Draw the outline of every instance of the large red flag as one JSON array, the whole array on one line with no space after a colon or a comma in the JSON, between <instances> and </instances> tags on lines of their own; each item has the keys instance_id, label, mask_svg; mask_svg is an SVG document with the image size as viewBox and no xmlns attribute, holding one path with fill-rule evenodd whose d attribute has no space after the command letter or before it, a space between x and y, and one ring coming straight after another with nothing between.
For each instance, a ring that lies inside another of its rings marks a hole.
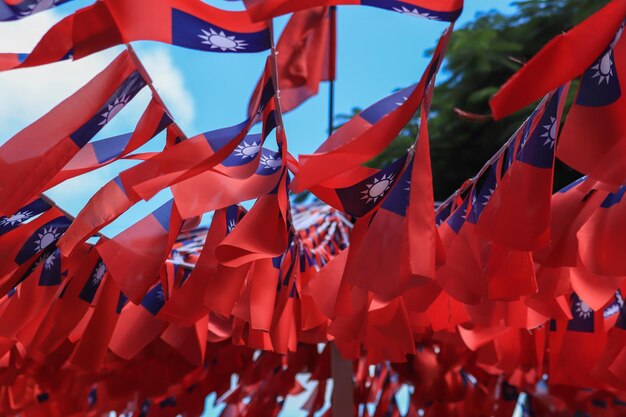
<instances>
[{"instance_id":1,"label":"large red flag","mask_svg":"<svg viewBox=\"0 0 626 417\"><path fill-rule=\"evenodd\" d=\"M150 0L137 0L130 2L123 0L102 0L77 11L59 22L46 33L31 53L15 65L11 65L11 59L2 61L5 65L0 70L41 65L68 59L78 59L114 46L134 41L145 40L156 41L198 50L217 52L259 52L269 49L270 45L268 27L266 23L252 23L246 12L227 11L218 9L198 0L171 0L155 2Z\"/></svg>"},{"instance_id":2,"label":"large red flag","mask_svg":"<svg viewBox=\"0 0 626 417\"><path fill-rule=\"evenodd\" d=\"M266 20L281 15L313 7L337 5L365 5L389 10L404 14L422 17L433 20L446 21L453 21L457 19L461 12L463 7L463 0L406 0L402 1L398 0L306 0L295 2L288 0L244 0L247 9L254 21Z\"/></svg>"},{"instance_id":3,"label":"large red flag","mask_svg":"<svg viewBox=\"0 0 626 417\"><path fill-rule=\"evenodd\" d=\"M46 184L111 120L121 111L124 107L146 84L129 53L124 52L103 71L87 84L44 116L17 134L0 148L0 170L4 173L0 181L0 213L7 214L13 213L35 195L40 194Z\"/></svg>"},{"instance_id":4,"label":"large red flag","mask_svg":"<svg viewBox=\"0 0 626 417\"><path fill-rule=\"evenodd\" d=\"M626 181L626 169L622 162L626 157L626 130L622 118L626 108L626 98L623 93L625 85L621 79L626 67L626 40L621 36L625 26L621 26L611 41L606 43L604 50L582 75L576 97L566 119L557 152L557 157L573 168L595 179L618 186Z\"/></svg>"},{"instance_id":5,"label":"large red flag","mask_svg":"<svg viewBox=\"0 0 626 417\"><path fill-rule=\"evenodd\" d=\"M480 220L476 223L478 233L508 248L524 251L539 249L549 244L551 204L554 164L554 152L558 136L558 129L567 93L567 86L549 95L537 108L512 139L507 150L507 155L502 167L502 173L498 177L498 182L483 211Z\"/></svg>"},{"instance_id":6,"label":"large red flag","mask_svg":"<svg viewBox=\"0 0 626 417\"><path fill-rule=\"evenodd\" d=\"M626 0L613 0L606 6L566 33L557 36L551 41L505 84L501 88L493 97L490 102L494 118L500 119L528 105L584 73L603 52L609 44L626 17Z\"/></svg>"},{"instance_id":7,"label":"large red flag","mask_svg":"<svg viewBox=\"0 0 626 417\"><path fill-rule=\"evenodd\" d=\"M307 99L317 94L320 82L334 80L335 74L335 40L333 36L335 32L334 10L327 7L319 7L294 13L282 33L276 46L277 54L277 68L280 92L280 100L283 113L291 111ZM262 85L260 80L254 91L261 89ZM250 103L249 114L253 111L254 103Z\"/></svg>"}]
</instances>

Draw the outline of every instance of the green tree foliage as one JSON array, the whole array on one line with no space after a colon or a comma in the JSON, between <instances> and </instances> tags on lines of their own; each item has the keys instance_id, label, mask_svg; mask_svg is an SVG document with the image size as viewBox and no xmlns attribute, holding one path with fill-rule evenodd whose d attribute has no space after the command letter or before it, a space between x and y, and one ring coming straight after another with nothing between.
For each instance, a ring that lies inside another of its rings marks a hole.
<instances>
[{"instance_id":1,"label":"green tree foliage","mask_svg":"<svg viewBox=\"0 0 626 417\"><path fill-rule=\"evenodd\" d=\"M458 116L454 108L481 115L489 115L489 99L503 83L553 37L569 29L606 4L608 0L535 0L514 2L517 12L507 16L495 11L479 15L469 25L454 31L434 96L429 124L435 198L441 201L451 194L467 179L473 176L514 132L533 109L530 107L501 121L472 121ZM390 146L386 151L370 162L370 166L384 166L402 154L414 140L417 130L416 118ZM581 175L559 163L555 177L555 187L559 188ZM570 100L575 88L575 84L570 91Z\"/></svg>"}]
</instances>

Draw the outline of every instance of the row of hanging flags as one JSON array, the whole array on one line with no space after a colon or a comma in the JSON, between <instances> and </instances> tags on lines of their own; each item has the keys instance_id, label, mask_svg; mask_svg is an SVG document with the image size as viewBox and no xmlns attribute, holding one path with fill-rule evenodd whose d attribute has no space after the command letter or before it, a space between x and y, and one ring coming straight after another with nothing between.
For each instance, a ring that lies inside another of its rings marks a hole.
<instances>
[{"instance_id":1,"label":"row of hanging flags","mask_svg":"<svg viewBox=\"0 0 626 417\"><path fill-rule=\"evenodd\" d=\"M626 64L626 41L621 37L626 17L626 0L614 0L574 28L551 41L498 91L491 101L494 118L501 118L540 100L528 118L484 167L434 210L427 120L437 75L463 3L459 0L243 0L247 11L223 11L196 0L101 0L68 16L51 28L29 54L0 54L0 71L84 57L124 43L128 48L91 81L0 147L0 411L7 416L99 416L114 412L146 416L201 416L207 394L216 393L224 417L277 416L295 395L306 396L303 413L332 415L325 402L331 376L330 341L352 363L354 416L511 416L516 407L526 416L626 416L626 308L624 304L626 232L626 143L621 115L624 105L620 80ZM281 116L317 93L321 81L335 79L335 6L360 4L449 23L420 79L366 108L335 131L312 155L291 156ZM240 124L187 137L176 123L128 42L150 40L209 52L240 53L271 51ZM51 187L121 159L137 161L100 189L74 218L43 194ZM94 141L94 137L145 87L153 94L132 132ZM168 187L173 198L115 237L104 236L99 231L141 200L148 200ZM395 161L379 170L365 164L385 149L416 115L421 119L414 144ZM66 2L62 0L0 0L0 21L16 20ZM553 195L554 166L556 157L586 175ZM274 46L271 18L293 12L278 42ZM162 133L167 143L161 152L137 153L140 147ZM292 204L291 192L311 191L317 202ZM197 228L203 214L213 213L209 228ZM239 203L256 200L248 211ZM568 92L571 81L578 80L576 91Z\"/></svg>"}]
</instances>

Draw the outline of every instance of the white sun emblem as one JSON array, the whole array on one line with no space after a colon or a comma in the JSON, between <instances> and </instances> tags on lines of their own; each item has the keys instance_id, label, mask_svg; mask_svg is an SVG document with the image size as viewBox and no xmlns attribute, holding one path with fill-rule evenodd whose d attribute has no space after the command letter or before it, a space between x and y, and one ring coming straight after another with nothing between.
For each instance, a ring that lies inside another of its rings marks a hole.
<instances>
[{"instance_id":1,"label":"white sun emblem","mask_svg":"<svg viewBox=\"0 0 626 417\"><path fill-rule=\"evenodd\" d=\"M1 220L0 221L0 225L5 226L10 224L12 226L16 224L17 223L19 224L30 218L33 214L31 211L26 211L22 212L19 212L8 217L6 217Z\"/></svg>"},{"instance_id":2,"label":"white sun emblem","mask_svg":"<svg viewBox=\"0 0 626 417\"><path fill-rule=\"evenodd\" d=\"M108 105L108 109L102 114L103 120L98 125L103 126L110 122L125 106L129 102L130 98L126 97L126 95L122 95L121 97L116 97L113 103Z\"/></svg>"},{"instance_id":3,"label":"white sun emblem","mask_svg":"<svg viewBox=\"0 0 626 417\"><path fill-rule=\"evenodd\" d=\"M611 55L611 50L608 50L596 64L590 68L595 71L592 76L592 79L597 78L599 86L604 82L608 85L613 75Z\"/></svg>"},{"instance_id":4,"label":"white sun emblem","mask_svg":"<svg viewBox=\"0 0 626 417\"><path fill-rule=\"evenodd\" d=\"M556 133L557 126L555 117L550 117L551 120L549 125L542 125L547 130L540 136L546 138L543 144L545 146L549 146L551 149L554 148L555 143Z\"/></svg>"},{"instance_id":5,"label":"white sun emblem","mask_svg":"<svg viewBox=\"0 0 626 417\"><path fill-rule=\"evenodd\" d=\"M25 17L35 13L49 9L58 4L60 0L41 0L29 5L27 10L20 12L20 15Z\"/></svg>"},{"instance_id":6,"label":"white sun emblem","mask_svg":"<svg viewBox=\"0 0 626 417\"><path fill-rule=\"evenodd\" d=\"M48 228L44 228L42 232L38 234L39 239L35 241L36 246L36 250L39 251L45 248L51 244L56 241L60 234L56 228L51 226Z\"/></svg>"},{"instance_id":7,"label":"white sun emblem","mask_svg":"<svg viewBox=\"0 0 626 417\"><path fill-rule=\"evenodd\" d=\"M202 40L202 44L210 45L211 49L221 49L221 51L229 51L236 52L239 50L244 50L248 45L245 41L237 40L235 36L229 36L222 31L217 32L213 28L209 28L209 31L201 30L203 34L198 35Z\"/></svg>"},{"instance_id":8,"label":"white sun emblem","mask_svg":"<svg viewBox=\"0 0 626 417\"><path fill-rule=\"evenodd\" d=\"M620 308L624 306L624 302L623 297L622 297L620 292L616 292L615 296L617 304L621 307Z\"/></svg>"},{"instance_id":9,"label":"white sun emblem","mask_svg":"<svg viewBox=\"0 0 626 417\"><path fill-rule=\"evenodd\" d=\"M363 196L360 199L365 200L367 205L371 202L376 202L380 198L390 189L394 176L393 174L388 174L390 175L384 174L380 179L374 178L372 184L366 184L366 189L362 192Z\"/></svg>"},{"instance_id":10,"label":"white sun emblem","mask_svg":"<svg viewBox=\"0 0 626 417\"><path fill-rule=\"evenodd\" d=\"M97 265L93 272L91 277L91 281L93 285L98 285L101 281L103 278L107 270L106 265L100 260Z\"/></svg>"},{"instance_id":11,"label":"white sun emblem","mask_svg":"<svg viewBox=\"0 0 626 417\"><path fill-rule=\"evenodd\" d=\"M576 314L577 313L578 317L582 319L586 319L590 318L593 312L593 310L582 300L580 300L576 302L575 309Z\"/></svg>"},{"instance_id":12,"label":"white sun emblem","mask_svg":"<svg viewBox=\"0 0 626 417\"><path fill-rule=\"evenodd\" d=\"M412 10L404 6L401 7L403 8L398 8L394 7L393 10L399 13L413 16L420 17L432 20L439 20L439 16L425 12L420 12L417 8L413 8Z\"/></svg>"},{"instance_id":13,"label":"white sun emblem","mask_svg":"<svg viewBox=\"0 0 626 417\"><path fill-rule=\"evenodd\" d=\"M265 166L263 167L266 169L276 169L282 165L282 160L279 156L277 159L274 155L262 155L260 161L260 163Z\"/></svg>"},{"instance_id":14,"label":"white sun emblem","mask_svg":"<svg viewBox=\"0 0 626 417\"><path fill-rule=\"evenodd\" d=\"M232 219L228 221L227 230L229 234L234 228L235 228L236 224L235 220L233 219Z\"/></svg>"},{"instance_id":15,"label":"white sun emblem","mask_svg":"<svg viewBox=\"0 0 626 417\"><path fill-rule=\"evenodd\" d=\"M258 153L260 149L260 144L257 144L255 140L250 144L245 141L236 147L235 151L235 155L239 156L243 159L255 157Z\"/></svg>"},{"instance_id":16,"label":"white sun emblem","mask_svg":"<svg viewBox=\"0 0 626 417\"><path fill-rule=\"evenodd\" d=\"M55 263L56 259L56 255L57 255L56 251L52 253L45 259L44 264L44 268L47 270L51 269Z\"/></svg>"}]
</instances>

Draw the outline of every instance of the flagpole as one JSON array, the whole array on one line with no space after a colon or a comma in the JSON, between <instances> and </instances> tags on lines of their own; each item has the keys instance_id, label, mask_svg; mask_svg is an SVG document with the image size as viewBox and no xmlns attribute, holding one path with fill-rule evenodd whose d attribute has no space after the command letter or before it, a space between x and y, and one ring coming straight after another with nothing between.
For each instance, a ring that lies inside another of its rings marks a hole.
<instances>
[{"instance_id":1,"label":"flagpole","mask_svg":"<svg viewBox=\"0 0 626 417\"><path fill-rule=\"evenodd\" d=\"M328 135L330 136L334 130L334 103L335 89L336 67L336 21L337 11L336 6L331 6L329 11L330 23L329 69L329 102L328 106L329 112L329 120Z\"/></svg>"}]
</instances>

